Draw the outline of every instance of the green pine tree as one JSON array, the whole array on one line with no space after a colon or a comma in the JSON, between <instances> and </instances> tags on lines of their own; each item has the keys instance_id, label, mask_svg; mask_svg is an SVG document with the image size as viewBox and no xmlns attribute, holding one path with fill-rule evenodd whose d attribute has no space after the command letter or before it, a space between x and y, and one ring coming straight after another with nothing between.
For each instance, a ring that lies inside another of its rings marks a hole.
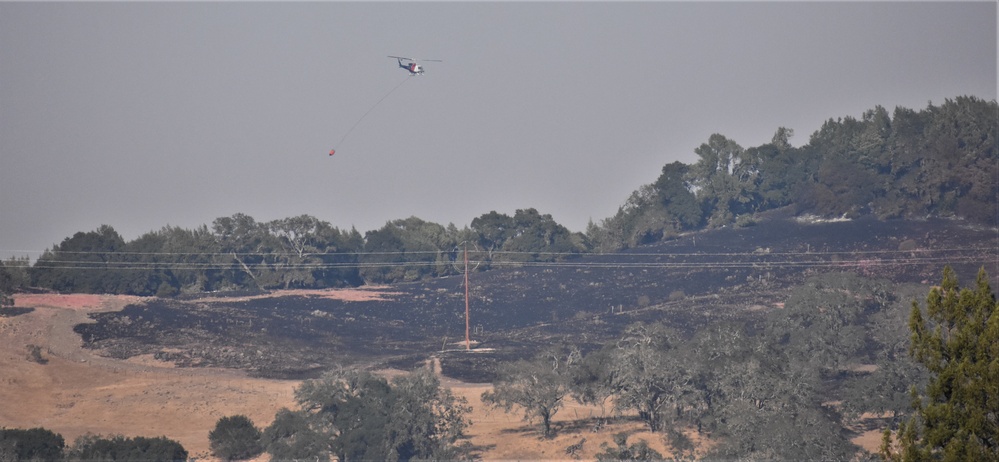
<instances>
[{"instance_id":1,"label":"green pine tree","mask_svg":"<svg viewBox=\"0 0 999 462\"><path fill-rule=\"evenodd\" d=\"M999 461L999 306L989 284L984 268L979 271L975 288L960 289L953 270L948 266L944 269L942 285L931 290L927 298L926 319L918 303L914 302L909 324L912 333L910 354L928 368L930 379L922 393L912 387L914 414L908 423L901 424L896 436L885 430L880 453L883 459L891 461L954 460Z\"/></svg>"}]
</instances>

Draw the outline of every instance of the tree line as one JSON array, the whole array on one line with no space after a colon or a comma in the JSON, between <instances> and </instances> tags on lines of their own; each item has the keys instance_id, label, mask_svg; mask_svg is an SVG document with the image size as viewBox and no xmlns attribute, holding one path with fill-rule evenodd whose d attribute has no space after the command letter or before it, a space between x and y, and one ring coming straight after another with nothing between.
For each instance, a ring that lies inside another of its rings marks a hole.
<instances>
[{"instance_id":1,"label":"tree line","mask_svg":"<svg viewBox=\"0 0 999 462\"><path fill-rule=\"evenodd\" d=\"M597 248L608 249L634 246L669 238L681 232L709 227L752 224L756 213L791 205L798 213L808 213L826 217L873 214L881 218L959 217L978 223L995 224L998 217L994 199L999 195L999 186L994 180L999 174L999 151L996 119L999 114L998 103L965 96L917 111L897 106L891 115L882 105L863 113L860 119L849 117L827 120L801 148L789 144L794 131L780 126L769 143L747 149L718 133L694 150L699 159L691 165L675 162L665 165L656 181L636 189L615 215L588 227L586 234Z\"/></svg>"},{"instance_id":2,"label":"tree line","mask_svg":"<svg viewBox=\"0 0 999 462\"><path fill-rule=\"evenodd\" d=\"M18 282L61 292L106 293L169 296L193 292L342 287L408 281L458 274L460 254L464 247L478 248L488 263L512 260L555 260L586 250L585 238L556 223L552 217L532 209L522 209L512 216L491 212L473 220L471 227L444 226L413 217L391 221L380 228L361 235L356 229L343 230L310 215L260 222L243 213L217 219L209 226L187 229L167 226L127 242L110 226L104 225L94 231L77 233L44 252L30 268L12 261L0 269L10 276L9 287Z\"/></svg>"},{"instance_id":3,"label":"tree line","mask_svg":"<svg viewBox=\"0 0 999 462\"><path fill-rule=\"evenodd\" d=\"M747 149L718 133L694 150L699 159L694 164L666 163L656 181L636 189L613 216L587 226L586 232L573 232L533 208L517 210L513 216L493 211L474 218L469 226L442 225L413 217L391 221L373 231L343 230L310 215L260 222L244 214L218 218L211 224L189 229L167 226L127 242L108 224L89 232L79 232L46 250L32 266L13 259L0 266L0 294L28 284L63 292L97 292L168 296L188 292L290 288L322 288L408 281L457 274L458 248L467 245L483 255L482 271L494 262L552 260L592 251L612 251L672 238L682 232L729 225L750 226L759 212L790 206L797 212L828 216L872 214L882 218L945 216L992 224L999 220L994 202L999 193L999 153L995 120L999 111L996 102L964 96L919 111L898 107L891 114L879 105L857 118L828 119L802 147L791 146L792 130L780 126L769 143Z\"/></svg>"},{"instance_id":4,"label":"tree line","mask_svg":"<svg viewBox=\"0 0 999 462\"><path fill-rule=\"evenodd\" d=\"M182 462L188 460L188 453L179 442L163 437L127 437L120 435L107 436L88 434L78 437L73 444L67 446L62 435L41 427L27 429L14 429L0 428L0 460L7 461L89 462L95 461L148 462Z\"/></svg>"}]
</instances>

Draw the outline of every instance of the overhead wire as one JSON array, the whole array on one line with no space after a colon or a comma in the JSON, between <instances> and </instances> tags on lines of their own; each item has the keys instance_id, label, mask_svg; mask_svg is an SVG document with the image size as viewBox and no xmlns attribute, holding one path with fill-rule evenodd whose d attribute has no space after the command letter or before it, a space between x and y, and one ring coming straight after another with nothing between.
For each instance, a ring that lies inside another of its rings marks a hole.
<instances>
[{"instance_id":1,"label":"overhead wire","mask_svg":"<svg viewBox=\"0 0 999 462\"><path fill-rule=\"evenodd\" d=\"M783 252L763 251L735 252L567 252L533 251L479 251L475 252L493 255L526 255L560 257L600 257L613 256L636 257L640 256L671 257L684 256L715 257L750 256L754 257L779 256L854 254L862 255L883 254L910 254L948 252L978 252L988 248L984 247L948 247L946 248L928 248L905 250L859 250L787 251ZM239 256L355 256L378 255L423 255L456 253L450 250L418 250L327 252L231 252L227 251L207 252L153 252L131 251L102 251L98 250L84 251L60 250L14 250L0 249L0 253L22 252L35 254L52 253L79 255L130 256Z\"/></svg>"},{"instance_id":2,"label":"overhead wire","mask_svg":"<svg viewBox=\"0 0 999 462\"><path fill-rule=\"evenodd\" d=\"M959 248L869 251L778 252L770 253L747 252L693 253L574 253L554 252L548 253L507 251L498 254L506 256L535 258L546 256L553 261L532 261L524 259L472 259L471 264L487 264L493 267L535 267L576 269L599 268L624 269L714 269L769 268L846 267L972 263L991 263L999 253L994 250L972 247ZM328 262L320 261L292 261L267 259L263 261L239 261L250 269L264 268L275 270L305 270L389 267L423 267L450 264L451 260L382 261L364 260L368 257L385 257L443 255L450 253L443 251L427 251L407 252L401 251L312 254L284 253L220 253L118 252L79 251L65 253L86 256L101 256L102 260L39 259L34 267L54 269L103 270L204 270L232 268L238 257L304 258L331 257L337 258L356 257L355 261ZM207 261L159 260L149 261L127 259L131 257L165 256L185 256ZM557 257L615 257L609 261L601 261L596 258L561 260ZM622 258L655 257L655 261L626 261Z\"/></svg>"}]
</instances>

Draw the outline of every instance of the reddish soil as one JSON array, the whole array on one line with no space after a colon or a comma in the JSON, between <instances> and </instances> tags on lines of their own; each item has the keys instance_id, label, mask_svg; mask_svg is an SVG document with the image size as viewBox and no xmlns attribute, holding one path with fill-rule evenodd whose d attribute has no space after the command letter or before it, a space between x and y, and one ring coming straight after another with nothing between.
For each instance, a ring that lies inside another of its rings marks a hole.
<instances>
[{"instance_id":1,"label":"reddish soil","mask_svg":"<svg viewBox=\"0 0 999 462\"><path fill-rule=\"evenodd\" d=\"M223 301L234 302L286 296L295 296L312 297L350 302L355 301L387 301L390 297L401 293L389 291L387 286L370 285L362 288L330 289L306 289L278 290L256 295L237 297L203 297L198 299L203 302Z\"/></svg>"}]
</instances>

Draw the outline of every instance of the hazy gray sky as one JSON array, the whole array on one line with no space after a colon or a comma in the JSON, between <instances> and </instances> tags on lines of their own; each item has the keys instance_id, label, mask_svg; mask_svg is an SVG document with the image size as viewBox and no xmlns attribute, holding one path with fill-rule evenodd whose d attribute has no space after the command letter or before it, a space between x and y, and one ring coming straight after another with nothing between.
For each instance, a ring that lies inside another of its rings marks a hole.
<instances>
[{"instance_id":1,"label":"hazy gray sky","mask_svg":"<svg viewBox=\"0 0 999 462\"><path fill-rule=\"evenodd\" d=\"M534 207L575 231L613 215L633 190L656 179L664 163L695 161L694 149L718 132L746 147L763 145L781 125L795 130L794 145L803 145L827 118L858 117L876 105L920 109L963 94L995 100L997 81L996 1L964 3L857 2L699 3L466 3L0 3L0 255L31 255L77 232L109 224L129 240L167 225L192 228L235 213L246 213L261 222L308 213L342 228L367 231L406 216L462 227L483 213ZM387 54L445 60L426 64L426 76L410 78ZM363 119L342 143L337 143L380 98L406 81Z\"/></svg>"}]
</instances>

